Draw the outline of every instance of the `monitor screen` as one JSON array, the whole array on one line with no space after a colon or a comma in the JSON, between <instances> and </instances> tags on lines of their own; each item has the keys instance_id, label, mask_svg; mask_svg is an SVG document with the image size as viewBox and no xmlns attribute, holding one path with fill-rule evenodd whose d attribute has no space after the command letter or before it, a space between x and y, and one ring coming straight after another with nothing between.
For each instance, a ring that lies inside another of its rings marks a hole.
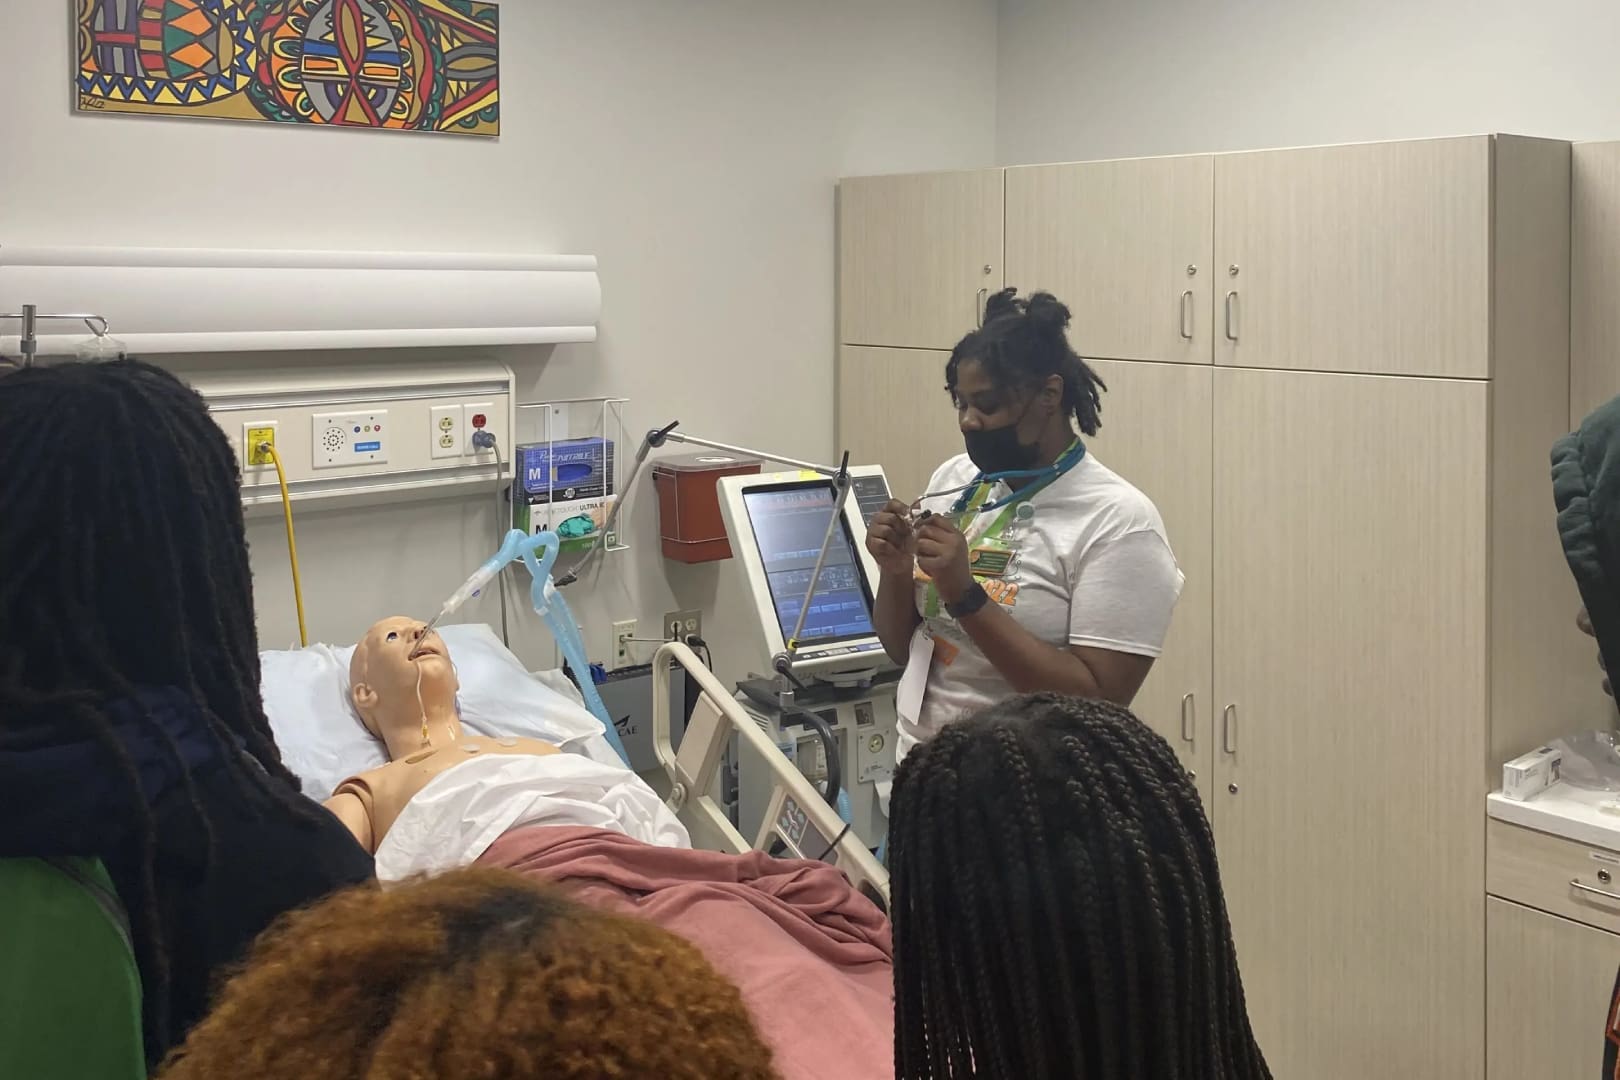
<instances>
[{"instance_id":1,"label":"monitor screen","mask_svg":"<svg viewBox=\"0 0 1620 1080\"><path fill-rule=\"evenodd\" d=\"M831 483L822 479L746 489L741 493L763 566L784 643L792 636L824 538L835 499ZM855 549L847 520L842 518L835 532L801 636L802 644L821 644L874 635L869 587Z\"/></svg>"}]
</instances>

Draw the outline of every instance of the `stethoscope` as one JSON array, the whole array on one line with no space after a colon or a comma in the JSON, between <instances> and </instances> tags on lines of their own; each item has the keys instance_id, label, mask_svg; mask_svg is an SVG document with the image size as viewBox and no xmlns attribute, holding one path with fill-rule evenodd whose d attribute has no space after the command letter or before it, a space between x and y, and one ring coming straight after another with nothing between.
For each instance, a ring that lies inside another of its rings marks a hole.
<instances>
[{"instance_id":1,"label":"stethoscope","mask_svg":"<svg viewBox=\"0 0 1620 1080\"><path fill-rule=\"evenodd\" d=\"M1076 438L1072 445L1051 465L1033 469L1001 471L987 474L981 472L977 478L967 484L922 495L913 503L914 509L925 500L959 495L949 512L953 516L967 512L973 494L983 486L1018 480L1032 480L1036 482L1007 494L994 502L978 507L978 513L989 513L1021 499L1027 499L1077 465L1085 456L1086 448L1082 440Z\"/></svg>"}]
</instances>

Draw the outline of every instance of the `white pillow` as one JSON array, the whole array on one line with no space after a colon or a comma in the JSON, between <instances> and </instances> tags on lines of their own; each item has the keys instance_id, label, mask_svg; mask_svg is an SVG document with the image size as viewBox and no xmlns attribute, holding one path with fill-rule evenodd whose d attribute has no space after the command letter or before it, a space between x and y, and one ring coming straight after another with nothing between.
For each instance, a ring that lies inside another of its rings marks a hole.
<instances>
[{"instance_id":1,"label":"white pillow","mask_svg":"<svg viewBox=\"0 0 1620 1080\"><path fill-rule=\"evenodd\" d=\"M316 644L302 650L261 652L262 690L265 710L286 766L300 779L305 795L323 801L345 778L387 762L384 746L365 729L351 704L348 671L354 647ZM520 736L544 740L600 760L606 745L603 726L583 705L533 677L486 624L444 626L440 632L457 671L460 684L458 707L464 727L485 736Z\"/></svg>"}]
</instances>

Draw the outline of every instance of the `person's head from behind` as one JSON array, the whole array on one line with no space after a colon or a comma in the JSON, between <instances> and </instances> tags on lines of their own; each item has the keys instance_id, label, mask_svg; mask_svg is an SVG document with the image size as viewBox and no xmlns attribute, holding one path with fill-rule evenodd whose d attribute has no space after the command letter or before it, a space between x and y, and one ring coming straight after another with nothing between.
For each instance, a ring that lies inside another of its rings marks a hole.
<instances>
[{"instance_id":1,"label":"person's head from behind","mask_svg":"<svg viewBox=\"0 0 1620 1080\"><path fill-rule=\"evenodd\" d=\"M576 1080L601 1077L657 1077L663 1080L750 1080L772 1076L769 1050L759 1038L738 992L688 943L648 922L591 911L547 887L505 870L473 868L387 890L365 887L341 894L312 909L291 916L260 939L246 967L221 990L213 1011L169 1061L164 1080L241 1076L264 1080L356 1080L366 1078L487 1076L518 1080Z\"/></svg>"},{"instance_id":2,"label":"person's head from behind","mask_svg":"<svg viewBox=\"0 0 1620 1080\"><path fill-rule=\"evenodd\" d=\"M32 367L0 374L0 660L0 752L28 770L26 755L44 749L79 765L72 791L55 795L72 802L75 815L51 817L55 827L80 833L74 843L138 848L145 898L125 896L125 903L148 913L136 936L149 1027L166 1026L168 952L151 894L156 835L147 788L159 777L181 776L194 797L189 763L203 751L223 763L248 806L297 806L297 782L282 765L262 707L251 582L235 458L227 439L199 396L170 374L138 361ZM0 835L18 827L0 796ZM24 816L39 808L25 798L9 804ZM30 836L33 843L62 843L59 837Z\"/></svg>"},{"instance_id":3,"label":"person's head from behind","mask_svg":"<svg viewBox=\"0 0 1620 1080\"><path fill-rule=\"evenodd\" d=\"M1046 694L1013 698L950 726L906 757L895 779L889 844L896 951L897 1077L1080 1075L1115 1078L1180 1075L1243 1080L1270 1076L1250 1029L1210 831L1194 785L1167 743L1119 706Z\"/></svg>"},{"instance_id":4,"label":"person's head from behind","mask_svg":"<svg viewBox=\"0 0 1620 1080\"><path fill-rule=\"evenodd\" d=\"M1023 300L1010 287L988 298L983 325L963 337L952 351L946 370L947 389L956 408L966 448L975 465L988 473L1028 468L1061 452L1075 434L1094 435L1100 428L1101 393L1107 387L1068 344L1069 309L1050 294L1038 292Z\"/></svg>"},{"instance_id":5,"label":"person's head from behind","mask_svg":"<svg viewBox=\"0 0 1620 1080\"><path fill-rule=\"evenodd\" d=\"M75 363L27 368L0 377L0 592L0 738L15 729L18 712L45 713L78 703L132 697L136 686L173 687L190 694L271 770L280 762L262 709L251 581L236 460L228 441L197 394L169 373L136 360L103 364Z\"/></svg>"}]
</instances>

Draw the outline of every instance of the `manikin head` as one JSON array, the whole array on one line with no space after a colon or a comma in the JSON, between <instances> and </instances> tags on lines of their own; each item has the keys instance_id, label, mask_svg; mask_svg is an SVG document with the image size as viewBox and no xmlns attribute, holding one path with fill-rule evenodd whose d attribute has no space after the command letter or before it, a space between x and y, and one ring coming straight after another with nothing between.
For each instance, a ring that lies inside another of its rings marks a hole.
<instances>
[{"instance_id":1,"label":"manikin head","mask_svg":"<svg viewBox=\"0 0 1620 1080\"><path fill-rule=\"evenodd\" d=\"M424 622L402 616L389 616L375 623L357 644L350 665L351 699L366 729L385 742L391 759L400 759L425 747L459 739L461 734L455 704L459 683L442 638L432 633L423 641Z\"/></svg>"}]
</instances>

